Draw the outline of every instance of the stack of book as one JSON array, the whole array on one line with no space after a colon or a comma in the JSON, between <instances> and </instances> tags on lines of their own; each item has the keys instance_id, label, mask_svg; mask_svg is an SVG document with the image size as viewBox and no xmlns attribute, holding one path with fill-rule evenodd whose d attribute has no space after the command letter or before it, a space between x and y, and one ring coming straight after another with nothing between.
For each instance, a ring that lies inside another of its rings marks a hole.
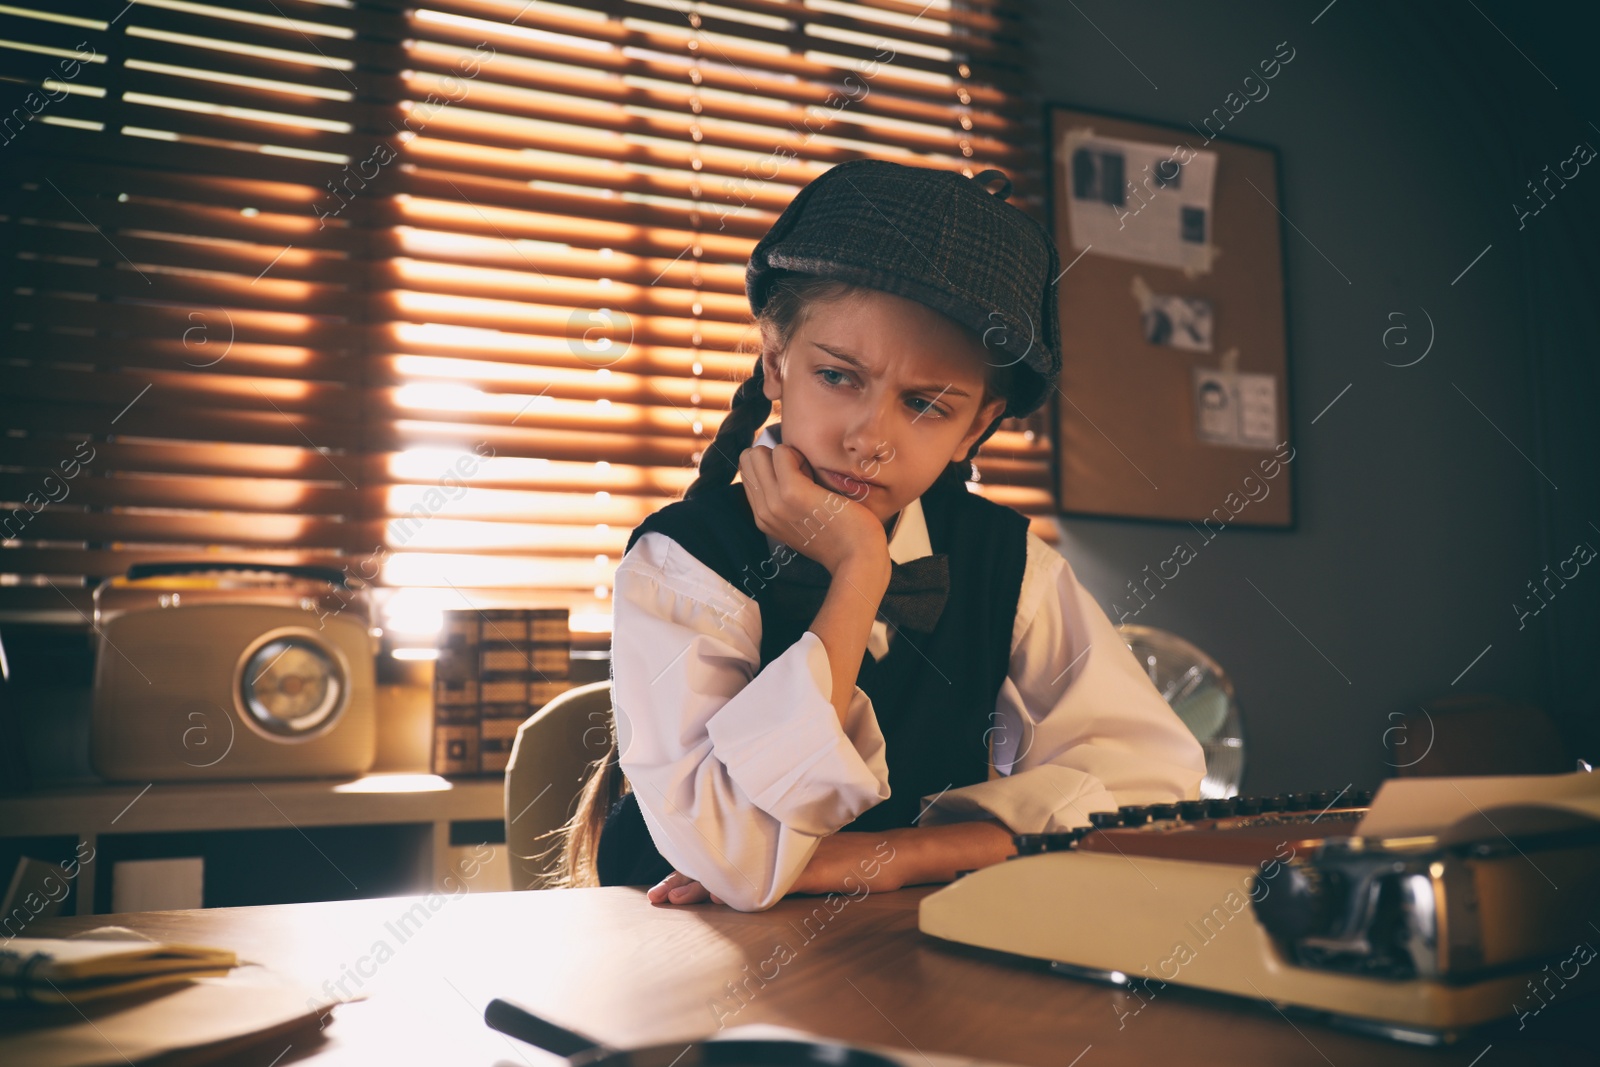
<instances>
[{"instance_id":1,"label":"stack of book","mask_svg":"<svg viewBox=\"0 0 1600 1067\"><path fill-rule=\"evenodd\" d=\"M436 664L433 772L442 775L500 774L506 769L517 729L531 715L570 687L571 639L568 608L520 608L510 609L446 611Z\"/></svg>"}]
</instances>

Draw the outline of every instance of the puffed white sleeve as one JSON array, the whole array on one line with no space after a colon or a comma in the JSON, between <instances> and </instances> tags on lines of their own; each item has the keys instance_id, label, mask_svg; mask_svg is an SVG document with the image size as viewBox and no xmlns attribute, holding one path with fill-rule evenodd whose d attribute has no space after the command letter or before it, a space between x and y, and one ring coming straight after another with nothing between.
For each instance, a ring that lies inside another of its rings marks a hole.
<instances>
[{"instance_id":1,"label":"puffed white sleeve","mask_svg":"<svg viewBox=\"0 0 1600 1067\"><path fill-rule=\"evenodd\" d=\"M1077 580L1068 561L1036 535L1029 533L1027 566L1008 673L997 698L991 735L997 778L938 794L920 820L925 825L984 818L997 818L1014 833L1054 832L1088 824L1088 814L1121 806L1197 798L1205 767L1204 749L1159 693L1105 613Z\"/></svg>"},{"instance_id":2,"label":"puffed white sleeve","mask_svg":"<svg viewBox=\"0 0 1600 1067\"><path fill-rule=\"evenodd\" d=\"M664 858L738 911L764 910L782 898L804 870L820 841L890 795L885 745L869 696L858 686L843 724L831 702L832 673L826 648L810 630L760 670L761 619L758 605L665 534L654 531L641 535L619 564L613 586L612 692L620 766L634 791L650 835Z\"/></svg>"}]
</instances>

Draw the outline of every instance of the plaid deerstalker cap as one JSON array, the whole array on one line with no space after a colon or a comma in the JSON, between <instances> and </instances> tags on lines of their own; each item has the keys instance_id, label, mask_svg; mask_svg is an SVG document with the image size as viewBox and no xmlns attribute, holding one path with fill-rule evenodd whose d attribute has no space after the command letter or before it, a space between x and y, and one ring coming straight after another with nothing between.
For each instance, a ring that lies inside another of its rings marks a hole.
<instances>
[{"instance_id":1,"label":"plaid deerstalker cap","mask_svg":"<svg viewBox=\"0 0 1600 1067\"><path fill-rule=\"evenodd\" d=\"M1042 407L1054 386L1061 364L1056 279L1060 273L1058 253L1044 225L1006 201L1011 183L1001 171L987 170L970 179L956 172L860 158L837 164L801 189L753 249L746 269L746 289L752 312L758 314L766 303L774 270L829 276L919 301L979 333L995 366L1014 366L1014 382L1003 417L1022 417ZM1006 182L1001 193L991 193L984 183L998 178Z\"/></svg>"}]
</instances>

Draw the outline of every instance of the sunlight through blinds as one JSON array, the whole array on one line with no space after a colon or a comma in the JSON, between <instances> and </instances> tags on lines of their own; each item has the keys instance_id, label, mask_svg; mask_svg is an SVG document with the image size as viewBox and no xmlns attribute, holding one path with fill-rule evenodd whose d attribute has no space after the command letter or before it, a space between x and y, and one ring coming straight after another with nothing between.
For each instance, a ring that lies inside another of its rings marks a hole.
<instances>
[{"instance_id":1,"label":"sunlight through blinds","mask_svg":"<svg viewBox=\"0 0 1600 1067\"><path fill-rule=\"evenodd\" d=\"M329 563L379 581L391 625L427 629L444 607L566 606L577 634L608 632L610 578L633 526L683 491L755 355L742 275L748 252L799 187L835 163L864 156L1012 176L1012 203L1045 220L1040 108L1024 78L1013 2L731 0L726 3L487 0L226 0L57 1L43 8L0 4L0 90L19 105L0 116L0 225L6 321L0 611L66 614L87 610L89 586L137 561L202 558ZM1049 409L1003 425L980 454L978 491L1031 515L1035 532L1054 541Z\"/></svg>"}]
</instances>

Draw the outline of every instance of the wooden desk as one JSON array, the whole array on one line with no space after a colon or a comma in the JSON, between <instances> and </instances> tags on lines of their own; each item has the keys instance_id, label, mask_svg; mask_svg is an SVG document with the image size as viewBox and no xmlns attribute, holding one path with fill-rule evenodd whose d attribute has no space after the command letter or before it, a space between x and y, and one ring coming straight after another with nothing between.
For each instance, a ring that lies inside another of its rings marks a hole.
<instances>
[{"instance_id":1,"label":"wooden desk","mask_svg":"<svg viewBox=\"0 0 1600 1067\"><path fill-rule=\"evenodd\" d=\"M314 1061L317 1067L466 1067L471 1064L542 1067L564 1061L487 1028L481 1020L485 1003L500 995L618 1047L706 1037L723 1024L770 1023L902 1050L906 1067L926 1067L922 1054L940 1053L1042 1067L1210 1064L1501 1067L1595 1062L1578 1035L1594 1031L1578 1000L1600 988L1600 977L1582 973L1518 1034L1515 1023L1450 1049L1413 1049L1300 1021L1291 1023L1270 1007L1170 986L1143 1006L1132 995L928 938L916 928L916 904L934 885L849 899L788 898L764 913L742 913L710 903L687 907L650 905L639 888L469 894L435 899L437 910L400 927L421 897L61 918L36 922L35 936L58 936L108 923L128 926L154 937L225 945L315 988L344 977L347 992L366 992L370 999L338 1006L318 1045L296 1045L277 1064ZM264 1067L285 1050L277 1046L236 1062ZM742 1004L731 983L747 983Z\"/></svg>"}]
</instances>

